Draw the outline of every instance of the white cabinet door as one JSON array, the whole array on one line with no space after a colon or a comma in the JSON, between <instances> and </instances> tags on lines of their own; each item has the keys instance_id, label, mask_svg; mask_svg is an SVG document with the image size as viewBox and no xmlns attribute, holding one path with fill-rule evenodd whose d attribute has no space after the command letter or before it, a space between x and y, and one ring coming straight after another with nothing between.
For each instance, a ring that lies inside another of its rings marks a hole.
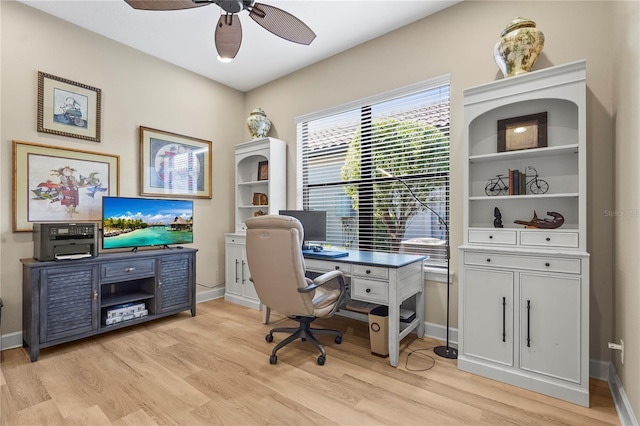
<instances>
[{"instance_id":1,"label":"white cabinet door","mask_svg":"<svg viewBox=\"0 0 640 426\"><path fill-rule=\"evenodd\" d=\"M226 244L226 292L238 295L242 295L243 272L243 246L232 244Z\"/></svg>"},{"instance_id":2,"label":"white cabinet door","mask_svg":"<svg viewBox=\"0 0 640 426\"><path fill-rule=\"evenodd\" d=\"M513 299L514 273L510 271L493 270L473 268L464 268L464 275L463 350L466 355L491 361L513 367L514 360L513 345Z\"/></svg>"},{"instance_id":3,"label":"white cabinet door","mask_svg":"<svg viewBox=\"0 0 640 426\"><path fill-rule=\"evenodd\" d=\"M245 237L236 235L232 237L228 235L225 250L226 265L225 276L225 300L226 300L256 309L260 309L260 301L253 284L250 280L250 273L246 259Z\"/></svg>"},{"instance_id":4,"label":"white cabinet door","mask_svg":"<svg viewBox=\"0 0 640 426\"><path fill-rule=\"evenodd\" d=\"M579 277L569 277L527 273L520 273L520 368L529 371L580 384L581 360L580 352L581 320L581 281Z\"/></svg>"}]
</instances>

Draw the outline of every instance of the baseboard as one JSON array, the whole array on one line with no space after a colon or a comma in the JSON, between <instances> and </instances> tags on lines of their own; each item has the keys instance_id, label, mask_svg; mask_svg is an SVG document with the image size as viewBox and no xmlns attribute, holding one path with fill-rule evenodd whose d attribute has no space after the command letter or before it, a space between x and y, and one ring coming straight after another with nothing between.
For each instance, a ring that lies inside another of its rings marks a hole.
<instances>
[{"instance_id":1,"label":"baseboard","mask_svg":"<svg viewBox=\"0 0 640 426\"><path fill-rule=\"evenodd\" d=\"M446 326L429 322L425 322L425 336L441 340L446 342L446 337L447 331ZM456 348L458 347L458 330L453 328L449 328L449 346Z\"/></svg>"},{"instance_id":2,"label":"baseboard","mask_svg":"<svg viewBox=\"0 0 640 426\"><path fill-rule=\"evenodd\" d=\"M201 291L197 291L196 296L196 303L201 303L219 298L224 297L225 289L224 285L219 287L217 287Z\"/></svg>"},{"instance_id":3,"label":"baseboard","mask_svg":"<svg viewBox=\"0 0 640 426\"><path fill-rule=\"evenodd\" d=\"M594 359L590 359L589 368L589 373L590 377L603 381L609 381L610 371L609 372L611 363L610 362L602 361Z\"/></svg>"},{"instance_id":4,"label":"baseboard","mask_svg":"<svg viewBox=\"0 0 640 426\"><path fill-rule=\"evenodd\" d=\"M1 336L1 342L0 346L1 346L0 350L12 349L15 348L22 347L22 331L10 333Z\"/></svg>"},{"instance_id":5,"label":"baseboard","mask_svg":"<svg viewBox=\"0 0 640 426\"><path fill-rule=\"evenodd\" d=\"M609 363L609 370L608 381L612 396L618 415L621 426L639 426L638 418L634 414L633 409L627 397L621 382L612 363Z\"/></svg>"}]
</instances>

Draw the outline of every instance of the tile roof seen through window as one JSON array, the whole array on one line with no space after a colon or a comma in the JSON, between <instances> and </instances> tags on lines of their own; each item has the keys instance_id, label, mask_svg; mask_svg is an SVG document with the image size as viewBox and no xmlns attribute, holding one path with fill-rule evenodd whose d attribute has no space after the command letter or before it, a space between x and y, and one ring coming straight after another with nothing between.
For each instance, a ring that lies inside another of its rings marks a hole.
<instances>
[{"instance_id":1,"label":"tile roof seen through window","mask_svg":"<svg viewBox=\"0 0 640 426\"><path fill-rule=\"evenodd\" d=\"M315 151L332 148L347 147L355 135L358 129L348 125L341 127L329 127L309 133L309 151ZM400 121L411 120L432 125L440 129L448 129L444 132L448 134L450 105L448 101L446 102L432 105L415 110L405 111L389 115L389 118L393 118Z\"/></svg>"}]
</instances>

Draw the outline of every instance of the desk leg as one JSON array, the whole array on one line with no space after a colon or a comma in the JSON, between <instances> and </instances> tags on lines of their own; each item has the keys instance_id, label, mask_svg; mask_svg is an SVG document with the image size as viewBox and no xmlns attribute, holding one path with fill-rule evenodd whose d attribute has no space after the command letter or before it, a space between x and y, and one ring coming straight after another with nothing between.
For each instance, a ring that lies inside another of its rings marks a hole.
<instances>
[{"instance_id":1,"label":"desk leg","mask_svg":"<svg viewBox=\"0 0 640 426\"><path fill-rule=\"evenodd\" d=\"M400 331L399 310L399 306L394 303L389 305L389 315L388 319L389 335L389 357L391 366L397 367L399 362L399 335Z\"/></svg>"},{"instance_id":2,"label":"desk leg","mask_svg":"<svg viewBox=\"0 0 640 426\"><path fill-rule=\"evenodd\" d=\"M270 315L270 308L265 305L263 305L262 308L262 316L263 324L267 324L269 323Z\"/></svg>"},{"instance_id":3,"label":"desk leg","mask_svg":"<svg viewBox=\"0 0 640 426\"><path fill-rule=\"evenodd\" d=\"M418 338L423 338L425 331L425 299L424 276L424 269L422 269L421 284L421 291L415 295L416 309L416 317L420 320L416 329L416 333Z\"/></svg>"}]
</instances>

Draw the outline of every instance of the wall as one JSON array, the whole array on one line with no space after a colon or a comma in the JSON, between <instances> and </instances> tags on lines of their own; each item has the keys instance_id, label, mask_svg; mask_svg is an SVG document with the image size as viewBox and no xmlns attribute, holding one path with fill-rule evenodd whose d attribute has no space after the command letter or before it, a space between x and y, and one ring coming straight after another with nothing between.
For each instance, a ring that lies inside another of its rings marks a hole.
<instances>
[{"instance_id":1,"label":"wall","mask_svg":"<svg viewBox=\"0 0 640 426\"><path fill-rule=\"evenodd\" d=\"M244 141L244 94L217 83L13 1L1 1L0 5L1 17L1 92L2 114L0 132L1 195L0 240L2 297L4 302L2 332L5 336L21 331L21 265L18 259L33 257L32 236L30 232L12 233L12 139L61 147L120 155L120 196L139 196L139 144L138 129L140 125L213 141L213 199L195 199L195 234L193 247L198 248L197 279L199 284L210 287L224 283L224 233L233 229L232 209L233 199L233 144ZM102 141L98 143L36 132L37 71L45 72L102 89ZM239 123L232 127L227 123Z\"/></svg>"},{"instance_id":2,"label":"wall","mask_svg":"<svg viewBox=\"0 0 640 426\"><path fill-rule=\"evenodd\" d=\"M295 117L449 73L451 78L451 244L454 248L462 244L462 187L463 89L503 78L493 59L493 48L503 28L518 15L533 19L546 36L545 47L534 68L538 69L583 59L587 59L588 111L588 217L588 245L591 256L591 357L600 360L609 360L607 341L612 335L612 223L603 216L602 212L613 205L612 191L613 167L611 102L611 83L612 63L610 5L606 2L506 2L466 1L422 20L249 92L246 99L246 113L252 106L260 105L276 125L277 137L288 141L288 206L294 206L296 201L295 171L296 149ZM428 322L445 324L446 288L443 284L428 283L426 294L426 314ZM457 328L457 272L452 289L452 326ZM455 248L452 252L452 269L457 271L458 254ZM576 10L580 10L580 19L576 22Z\"/></svg>"},{"instance_id":3,"label":"wall","mask_svg":"<svg viewBox=\"0 0 640 426\"><path fill-rule=\"evenodd\" d=\"M620 339L624 340L625 350L625 363L621 365L619 352L612 351L612 360L636 418L636 424L640 414L640 335L637 328L640 323L640 265L637 260L640 249L640 172L638 166L640 159L640 100L640 87L638 79L640 72L640 2L615 2L614 9L614 86L614 94L615 168L615 206L612 210L616 213L607 216L607 220L613 223L614 231L614 319L615 333L611 340L619 343Z\"/></svg>"}]
</instances>

